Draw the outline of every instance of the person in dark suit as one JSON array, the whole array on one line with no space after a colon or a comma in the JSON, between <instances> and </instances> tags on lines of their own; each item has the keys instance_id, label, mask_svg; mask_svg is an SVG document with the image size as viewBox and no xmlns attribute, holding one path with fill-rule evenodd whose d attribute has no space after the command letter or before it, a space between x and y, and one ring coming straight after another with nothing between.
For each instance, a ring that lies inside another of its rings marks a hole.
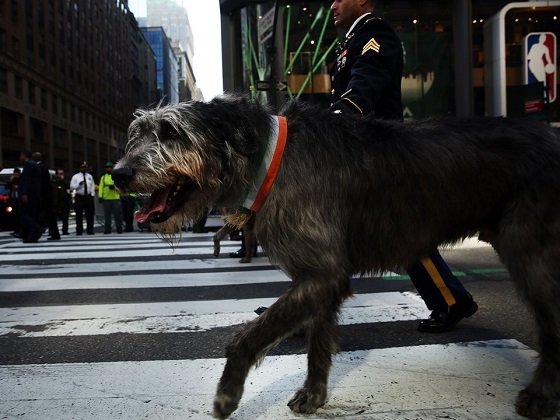
<instances>
[{"instance_id":1,"label":"person in dark suit","mask_svg":"<svg viewBox=\"0 0 560 420\"><path fill-rule=\"evenodd\" d=\"M53 205L56 218L62 220L62 235L68 235L69 221L69 217L72 200L70 193L70 187L68 179L65 176L65 171L61 168L57 168L54 179L52 180L53 192Z\"/></svg>"},{"instance_id":2,"label":"person in dark suit","mask_svg":"<svg viewBox=\"0 0 560 420\"><path fill-rule=\"evenodd\" d=\"M58 228L56 215L54 210L53 199L53 189L51 181L51 177L49 169L47 165L43 160L42 153L40 152L34 152L32 156L36 162L40 169L41 177L41 194L40 215L39 219L43 226L48 228L48 232L49 236L46 240L61 240Z\"/></svg>"},{"instance_id":3,"label":"person in dark suit","mask_svg":"<svg viewBox=\"0 0 560 420\"><path fill-rule=\"evenodd\" d=\"M342 33L343 38L337 50L337 57L331 73L332 89L331 108L333 112L361 117L365 116L386 119L402 120L401 83L403 64L403 54L401 41L388 23L373 14L375 5L373 0L334 0L331 6L335 27ZM420 321L418 330L428 332L438 332L449 331L462 319L475 313L478 307L471 296L451 271L436 248L432 254L407 269L413 283L431 312L430 318Z\"/></svg>"},{"instance_id":4,"label":"person in dark suit","mask_svg":"<svg viewBox=\"0 0 560 420\"><path fill-rule=\"evenodd\" d=\"M41 170L37 164L32 158L32 153L29 151L23 151L20 155L20 161L23 165L22 172L19 181L18 186L20 221L20 234L21 238L24 243L33 243L38 241L42 234L43 230L39 222L39 216L41 201Z\"/></svg>"}]
</instances>

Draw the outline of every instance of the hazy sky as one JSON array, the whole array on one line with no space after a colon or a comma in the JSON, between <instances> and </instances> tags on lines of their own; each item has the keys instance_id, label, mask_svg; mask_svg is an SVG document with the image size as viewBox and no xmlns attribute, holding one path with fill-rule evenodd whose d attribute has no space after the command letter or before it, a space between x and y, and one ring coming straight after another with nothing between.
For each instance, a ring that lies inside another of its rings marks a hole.
<instances>
[{"instance_id":1,"label":"hazy sky","mask_svg":"<svg viewBox=\"0 0 560 420\"><path fill-rule=\"evenodd\" d=\"M209 100L223 91L221 43L221 31L219 7L219 0L174 0L187 10L194 39L194 56L192 65L198 87L202 90L205 100ZM151 0L129 0L129 7L136 17L146 17L146 3Z\"/></svg>"}]
</instances>

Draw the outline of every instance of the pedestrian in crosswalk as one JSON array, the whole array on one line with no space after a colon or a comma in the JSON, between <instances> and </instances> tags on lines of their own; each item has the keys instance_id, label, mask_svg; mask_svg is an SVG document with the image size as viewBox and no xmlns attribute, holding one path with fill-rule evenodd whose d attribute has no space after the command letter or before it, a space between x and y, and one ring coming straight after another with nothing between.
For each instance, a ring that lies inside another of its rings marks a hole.
<instances>
[{"instance_id":1,"label":"pedestrian in crosswalk","mask_svg":"<svg viewBox=\"0 0 560 420\"><path fill-rule=\"evenodd\" d=\"M75 191L75 201L74 205L76 220L76 233L79 237L83 232L83 216L85 212L87 235L94 235L94 221L95 205L94 201L95 193L95 185L93 177L88 171L89 167L86 161L80 165L80 171L73 176L70 182L70 189Z\"/></svg>"},{"instance_id":2,"label":"pedestrian in crosswalk","mask_svg":"<svg viewBox=\"0 0 560 420\"><path fill-rule=\"evenodd\" d=\"M103 205L104 211L104 234L110 234L112 231L112 218L114 218L115 226L117 233L122 233L123 228L122 211L121 196L115 185L111 174L114 164L109 160L105 165L105 173L100 177L98 194L99 202Z\"/></svg>"}]
</instances>

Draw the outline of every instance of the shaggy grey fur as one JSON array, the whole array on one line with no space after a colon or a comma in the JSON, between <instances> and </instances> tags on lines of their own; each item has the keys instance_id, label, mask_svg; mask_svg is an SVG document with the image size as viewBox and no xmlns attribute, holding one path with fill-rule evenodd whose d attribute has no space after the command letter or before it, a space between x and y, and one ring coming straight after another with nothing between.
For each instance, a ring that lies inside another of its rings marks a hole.
<instances>
[{"instance_id":1,"label":"shaggy grey fur","mask_svg":"<svg viewBox=\"0 0 560 420\"><path fill-rule=\"evenodd\" d=\"M280 172L254 224L257 238L273 262L279 265L292 279L292 286L266 312L245 326L226 349L227 360L214 403L214 416L225 419L238 407L248 370L280 341L305 325L308 339L308 377L288 404L295 413L313 413L325 403L331 358L337 348L335 336L340 304L351 294L349 279L352 274L398 269L420 260L441 244L451 244L484 230L511 275L511 279L536 316L540 341L540 361L532 381L519 394L515 407L521 415L536 419L556 413L560 397L560 140L552 130L531 124L504 119L436 119L406 123L353 119L294 101L282 111L288 121L288 140ZM194 219L209 205L235 208L254 176L255 162L271 128L268 109L243 97L219 97L208 103L194 102L142 112L130 127L127 151L112 173L118 184L143 193L166 189L179 192L169 200L164 214L155 216L152 229L172 235L185 219Z\"/></svg>"}]
</instances>

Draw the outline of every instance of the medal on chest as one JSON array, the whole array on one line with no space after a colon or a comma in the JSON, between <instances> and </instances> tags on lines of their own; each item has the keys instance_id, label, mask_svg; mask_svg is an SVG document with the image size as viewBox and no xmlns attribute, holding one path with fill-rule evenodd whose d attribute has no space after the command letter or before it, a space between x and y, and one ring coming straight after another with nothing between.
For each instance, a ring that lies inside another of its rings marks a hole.
<instances>
[{"instance_id":1,"label":"medal on chest","mask_svg":"<svg viewBox=\"0 0 560 420\"><path fill-rule=\"evenodd\" d=\"M346 48L342 53L338 55L337 60L337 70L340 72L346 66L347 58L347 54L348 50Z\"/></svg>"}]
</instances>

